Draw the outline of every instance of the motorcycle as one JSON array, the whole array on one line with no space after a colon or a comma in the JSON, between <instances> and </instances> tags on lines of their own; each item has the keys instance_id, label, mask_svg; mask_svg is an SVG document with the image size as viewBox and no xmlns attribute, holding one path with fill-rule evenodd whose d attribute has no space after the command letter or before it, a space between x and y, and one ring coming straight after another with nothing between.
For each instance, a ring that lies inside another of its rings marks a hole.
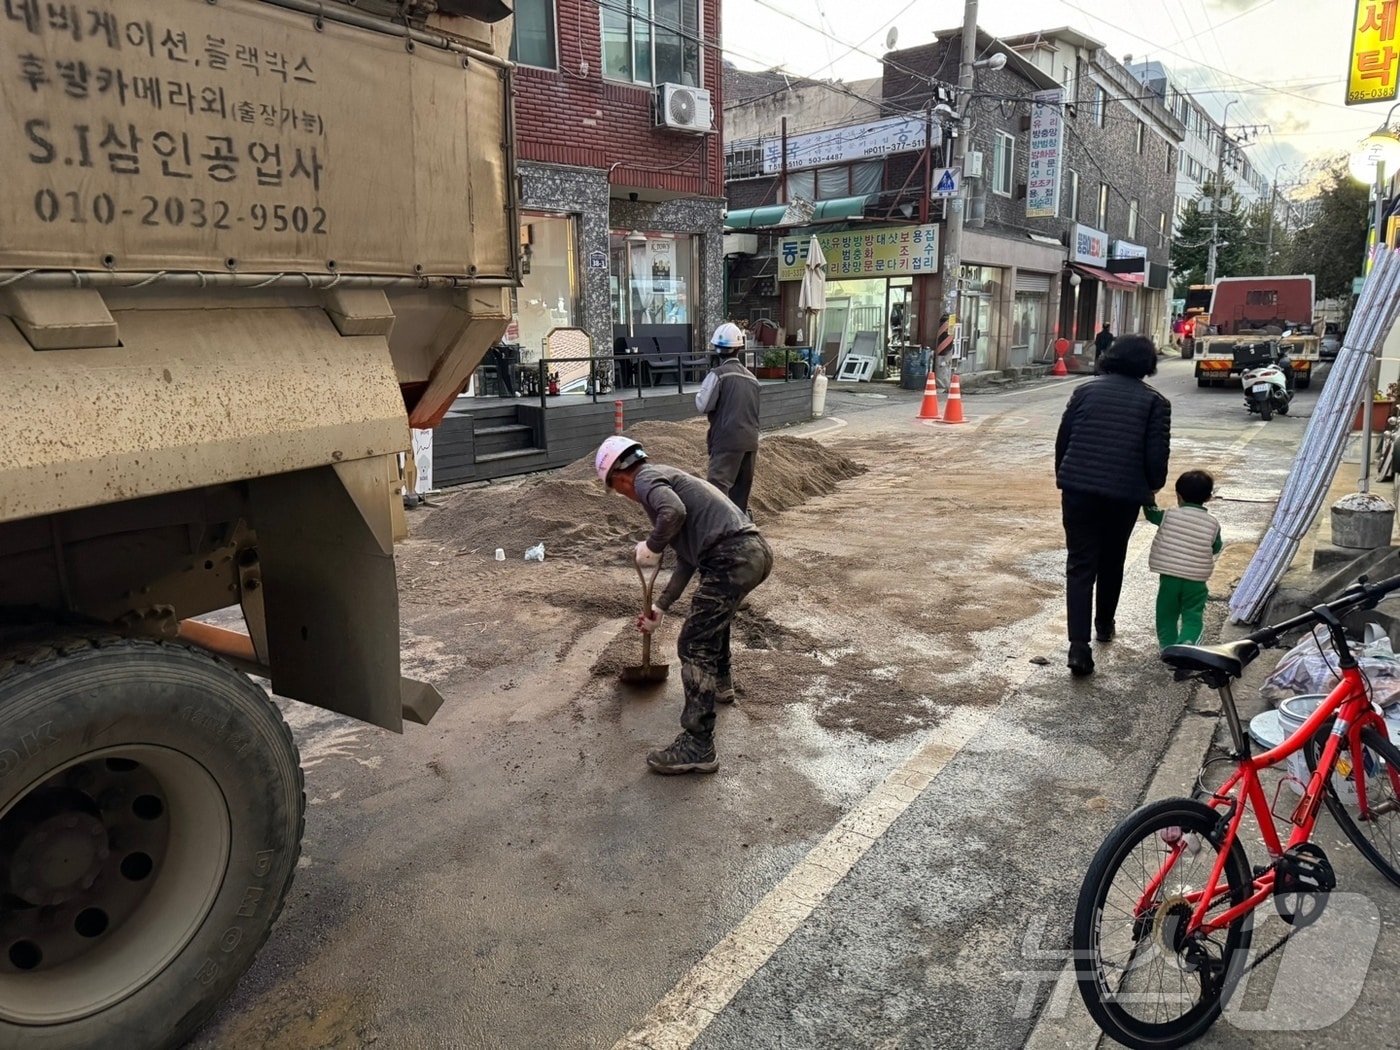
<instances>
[{"instance_id":1,"label":"motorcycle","mask_svg":"<svg viewBox=\"0 0 1400 1050\"><path fill-rule=\"evenodd\" d=\"M1294 392L1294 375L1291 360L1282 344L1276 340L1265 344L1256 344L1252 347L1243 348L1253 352L1250 356L1258 358L1260 348L1266 348L1264 362L1246 369L1241 376L1246 408L1252 413L1258 413L1264 422L1270 420L1274 413L1287 414ZM1242 348L1237 347L1237 358Z\"/></svg>"}]
</instances>

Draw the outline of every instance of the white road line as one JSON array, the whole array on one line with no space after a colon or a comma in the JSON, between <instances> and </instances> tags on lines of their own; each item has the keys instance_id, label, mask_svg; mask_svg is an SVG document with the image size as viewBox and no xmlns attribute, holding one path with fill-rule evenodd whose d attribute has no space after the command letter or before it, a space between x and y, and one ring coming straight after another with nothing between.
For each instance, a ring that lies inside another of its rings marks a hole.
<instances>
[{"instance_id":1,"label":"white road line","mask_svg":"<svg viewBox=\"0 0 1400 1050\"><path fill-rule=\"evenodd\" d=\"M806 919L967 742L994 718L994 708L960 708L926 737L921 746L836 825L693 969L689 971L635 1028L615 1044L613 1050L685 1050ZM1021 681L1035 668L1029 665Z\"/></svg>"}]
</instances>

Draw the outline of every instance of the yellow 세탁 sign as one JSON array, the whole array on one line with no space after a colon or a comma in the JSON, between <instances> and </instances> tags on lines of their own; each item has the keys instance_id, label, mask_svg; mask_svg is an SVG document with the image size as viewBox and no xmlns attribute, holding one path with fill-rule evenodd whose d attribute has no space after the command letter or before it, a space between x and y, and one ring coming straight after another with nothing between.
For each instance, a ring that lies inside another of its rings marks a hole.
<instances>
[{"instance_id":1,"label":"yellow \uc138\ud0c1 sign","mask_svg":"<svg viewBox=\"0 0 1400 1050\"><path fill-rule=\"evenodd\" d=\"M1346 105L1391 101L1397 98L1397 66L1400 62L1400 52L1397 48L1397 23L1400 0L1357 0L1347 84Z\"/></svg>"}]
</instances>

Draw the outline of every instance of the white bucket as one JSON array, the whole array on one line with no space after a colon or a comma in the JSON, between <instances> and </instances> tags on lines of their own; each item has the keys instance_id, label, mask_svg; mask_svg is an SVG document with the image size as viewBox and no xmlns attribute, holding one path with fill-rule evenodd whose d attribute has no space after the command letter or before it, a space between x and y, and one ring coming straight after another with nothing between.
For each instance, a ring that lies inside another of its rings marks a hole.
<instances>
[{"instance_id":1,"label":"white bucket","mask_svg":"<svg viewBox=\"0 0 1400 1050\"><path fill-rule=\"evenodd\" d=\"M1325 695L1310 694L1288 698L1280 702L1276 711L1278 738L1273 746L1298 730L1325 699ZM1303 750L1299 750L1288 757L1286 764L1288 772L1301 783L1289 783L1300 796L1310 776ZM1350 775L1344 777L1337 771L1332 776L1333 785L1340 800L1347 805L1357 805L1357 798L1354 780ZM1387 711L1386 724L1389 737L1393 742L1400 738L1400 711L1393 712ZM1262 715L1251 721L1250 731L1257 741L1260 737L1255 733L1255 724ZM1379 771L1368 767L1366 771L1368 776L1374 775ZM1266 727L1261 723L1260 730L1267 732Z\"/></svg>"}]
</instances>

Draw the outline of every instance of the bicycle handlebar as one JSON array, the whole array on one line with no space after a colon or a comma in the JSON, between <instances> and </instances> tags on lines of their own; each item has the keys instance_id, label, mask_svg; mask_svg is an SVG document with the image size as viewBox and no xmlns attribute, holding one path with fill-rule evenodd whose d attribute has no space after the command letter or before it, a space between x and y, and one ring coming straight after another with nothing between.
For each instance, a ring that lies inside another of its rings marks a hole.
<instances>
[{"instance_id":1,"label":"bicycle handlebar","mask_svg":"<svg viewBox=\"0 0 1400 1050\"><path fill-rule=\"evenodd\" d=\"M1288 620L1261 629L1249 635L1249 639L1262 646L1270 646L1276 643L1280 636L1296 628L1310 624L1327 622L1324 609L1334 617L1363 609L1374 608L1387 594L1400 589L1400 574L1373 584L1367 583L1364 576L1337 598Z\"/></svg>"}]
</instances>

